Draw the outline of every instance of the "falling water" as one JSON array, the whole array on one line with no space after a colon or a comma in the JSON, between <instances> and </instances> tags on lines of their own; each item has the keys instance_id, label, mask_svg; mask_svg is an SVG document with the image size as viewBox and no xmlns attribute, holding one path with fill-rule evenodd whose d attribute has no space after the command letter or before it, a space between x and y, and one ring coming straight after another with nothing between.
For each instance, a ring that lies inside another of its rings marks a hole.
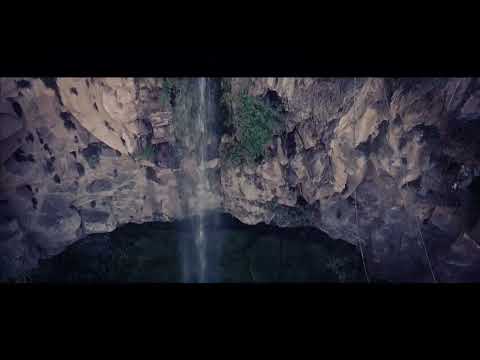
<instances>
[{"instance_id":1,"label":"falling water","mask_svg":"<svg viewBox=\"0 0 480 360\"><path fill-rule=\"evenodd\" d=\"M215 83L207 78L195 78L193 96L197 99L191 129L194 140L189 144L190 156L195 160L196 166L191 179L187 183L192 184L191 193L188 199L188 207L191 218L190 226L192 231L180 242L183 276L183 281L187 283L199 282L204 283L216 282L220 280L220 273L218 269L222 240L211 241L215 234L207 232L207 221L210 225L217 222L215 215L206 213L208 209L214 209L217 201L208 174L208 163L207 148L216 141L214 132L209 131L214 128L216 111L215 98Z\"/></svg>"},{"instance_id":2,"label":"falling water","mask_svg":"<svg viewBox=\"0 0 480 360\"><path fill-rule=\"evenodd\" d=\"M195 140L192 155L196 160L197 165L193 183L192 196L189 200L190 208L192 230L191 237L182 241L183 281L187 283L196 282L209 282L207 254L207 244L205 224L205 211L207 207L210 187L206 172L207 150L208 136L207 125L209 113L209 103L207 87L208 85L207 79L203 78L199 78L196 82L197 89L194 93L198 96L198 100L195 115L193 119L193 135Z\"/></svg>"},{"instance_id":3,"label":"falling water","mask_svg":"<svg viewBox=\"0 0 480 360\"><path fill-rule=\"evenodd\" d=\"M199 264L199 282L203 282L207 281L207 245L205 237L205 226L204 222L206 197L209 189L209 185L206 173L206 167L205 163L206 159L207 137L207 116L208 116L206 104L206 87L207 83L205 78L200 78L198 82L199 88L199 103L197 115L197 121L199 141L198 142L199 159L198 178L196 201L196 207L195 211L198 215L198 220L195 232L195 245L198 256Z\"/></svg>"}]
</instances>

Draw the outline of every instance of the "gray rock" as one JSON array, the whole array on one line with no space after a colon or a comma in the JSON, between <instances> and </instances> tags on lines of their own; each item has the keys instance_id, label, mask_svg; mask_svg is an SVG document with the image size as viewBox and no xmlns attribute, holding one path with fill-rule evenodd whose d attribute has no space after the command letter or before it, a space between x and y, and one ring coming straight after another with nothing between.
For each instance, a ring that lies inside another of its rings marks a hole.
<instances>
[{"instance_id":1,"label":"gray rock","mask_svg":"<svg viewBox=\"0 0 480 360\"><path fill-rule=\"evenodd\" d=\"M112 183L110 180L106 179L102 179L98 180L95 180L90 183L86 188L89 193L93 193L98 192L111 190L112 188Z\"/></svg>"},{"instance_id":2,"label":"gray rock","mask_svg":"<svg viewBox=\"0 0 480 360\"><path fill-rule=\"evenodd\" d=\"M209 208L228 212L247 224L274 223L284 226L302 226L310 224L327 232L331 237L355 243L356 235L365 246L365 254L372 271L396 279L395 271L414 268L407 275L429 279L424 254L415 231L418 221L437 267L456 236L467 232L480 215L474 203L474 190L478 181L480 125L478 121L480 82L476 79L376 79L238 78L224 79L233 99L243 91L276 104L282 109L282 126L267 145L270 150L265 158L255 164L232 167L224 159L218 145L234 141L219 124L222 119L214 93L221 93L216 80L209 82L205 107L209 109L208 126L211 131L206 139L199 139L195 114L200 105L197 79L174 79L175 96L165 98L164 79L98 78L60 78L53 80L1 78L0 83L5 111L0 111L5 124L0 135L0 183L2 190L0 205L2 215L15 217L26 234L35 233L34 237L22 236L11 241L2 259L8 268L22 265L16 258L40 248L47 254L53 254L90 232L110 231L126 222L143 222L155 219L169 221L190 215L196 203L191 189L199 177L198 152L199 141L207 141L208 177L212 185L204 195ZM147 165L131 155L153 143L155 160ZM29 85L19 97L17 80ZM472 223L465 224L457 214L467 214ZM240 105L233 100L231 110L234 115ZM33 263L36 255L25 255Z\"/></svg>"}]
</instances>

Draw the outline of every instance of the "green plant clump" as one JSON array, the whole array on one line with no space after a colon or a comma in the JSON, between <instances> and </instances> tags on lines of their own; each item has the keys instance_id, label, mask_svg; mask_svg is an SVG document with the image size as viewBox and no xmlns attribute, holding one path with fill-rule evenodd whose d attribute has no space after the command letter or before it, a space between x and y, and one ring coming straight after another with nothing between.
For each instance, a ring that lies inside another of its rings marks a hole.
<instances>
[{"instance_id":1,"label":"green plant clump","mask_svg":"<svg viewBox=\"0 0 480 360\"><path fill-rule=\"evenodd\" d=\"M169 78L164 78L162 86L162 90L160 94L161 100L163 104L167 104L171 102L172 96L173 98L178 94L178 90L174 82Z\"/></svg>"},{"instance_id":2,"label":"green plant clump","mask_svg":"<svg viewBox=\"0 0 480 360\"><path fill-rule=\"evenodd\" d=\"M151 144L147 144L144 148L142 152L137 155L137 159L140 160L154 161L155 150L153 145Z\"/></svg>"},{"instance_id":3,"label":"green plant clump","mask_svg":"<svg viewBox=\"0 0 480 360\"><path fill-rule=\"evenodd\" d=\"M228 151L227 157L232 163L237 164L243 161L249 163L257 161L265 156L267 145L272 138L275 131L279 126L280 121L278 112L255 97L244 94L240 95L238 109L232 118L235 142Z\"/></svg>"},{"instance_id":4,"label":"green plant clump","mask_svg":"<svg viewBox=\"0 0 480 360\"><path fill-rule=\"evenodd\" d=\"M163 88L167 94L170 94L172 92L173 88L173 83L171 79L165 78L163 84Z\"/></svg>"}]
</instances>

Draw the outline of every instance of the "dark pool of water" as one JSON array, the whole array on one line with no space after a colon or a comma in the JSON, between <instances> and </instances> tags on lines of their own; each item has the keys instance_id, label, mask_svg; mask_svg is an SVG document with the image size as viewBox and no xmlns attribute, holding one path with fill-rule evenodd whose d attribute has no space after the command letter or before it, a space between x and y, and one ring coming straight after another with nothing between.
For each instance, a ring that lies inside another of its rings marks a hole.
<instances>
[{"instance_id":1,"label":"dark pool of water","mask_svg":"<svg viewBox=\"0 0 480 360\"><path fill-rule=\"evenodd\" d=\"M355 247L343 241L330 239L319 230L308 228L282 229L264 225L248 226L241 224L226 216L210 218L206 230L208 240L209 282L341 282L364 281L360 256ZM185 269L182 263L186 249L193 249L194 234L188 222L172 224L159 223L129 224L107 234L95 234L77 242L60 254L50 259L41 261L40 266L29 275L32 282L183 282Z\"/></svg>"}]
</instances>

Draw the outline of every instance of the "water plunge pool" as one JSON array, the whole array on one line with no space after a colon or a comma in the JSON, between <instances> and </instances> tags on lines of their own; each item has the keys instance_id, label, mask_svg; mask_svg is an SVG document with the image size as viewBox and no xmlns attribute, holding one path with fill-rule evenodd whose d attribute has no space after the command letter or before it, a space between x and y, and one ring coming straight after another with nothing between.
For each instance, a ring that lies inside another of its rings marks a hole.
<instances>
[{"instance_id":1,"label":"water plunge pool","mask_svg":"<svg viewBox=\"0 0 480 360\"><path fill-rule=\"evenodd\" d=\"M245 225L228 215L210 214L203 219L207 247L206 251L207 269L204 281L209 283L230 282L348 282L365 281L360 255L355 247L343 241L331 239L324 233L314 228L280 228L263 224L253 226ZM194 246L195 236L195 222L190 220L172 223L161 223L127 224L110 233L91 235L77 242L55 257L41 261L39 267L31 272L29 277L32 282L149 282L153 283L172 282L199 282L199 259Z\"/></svg>"}]
</instances>

